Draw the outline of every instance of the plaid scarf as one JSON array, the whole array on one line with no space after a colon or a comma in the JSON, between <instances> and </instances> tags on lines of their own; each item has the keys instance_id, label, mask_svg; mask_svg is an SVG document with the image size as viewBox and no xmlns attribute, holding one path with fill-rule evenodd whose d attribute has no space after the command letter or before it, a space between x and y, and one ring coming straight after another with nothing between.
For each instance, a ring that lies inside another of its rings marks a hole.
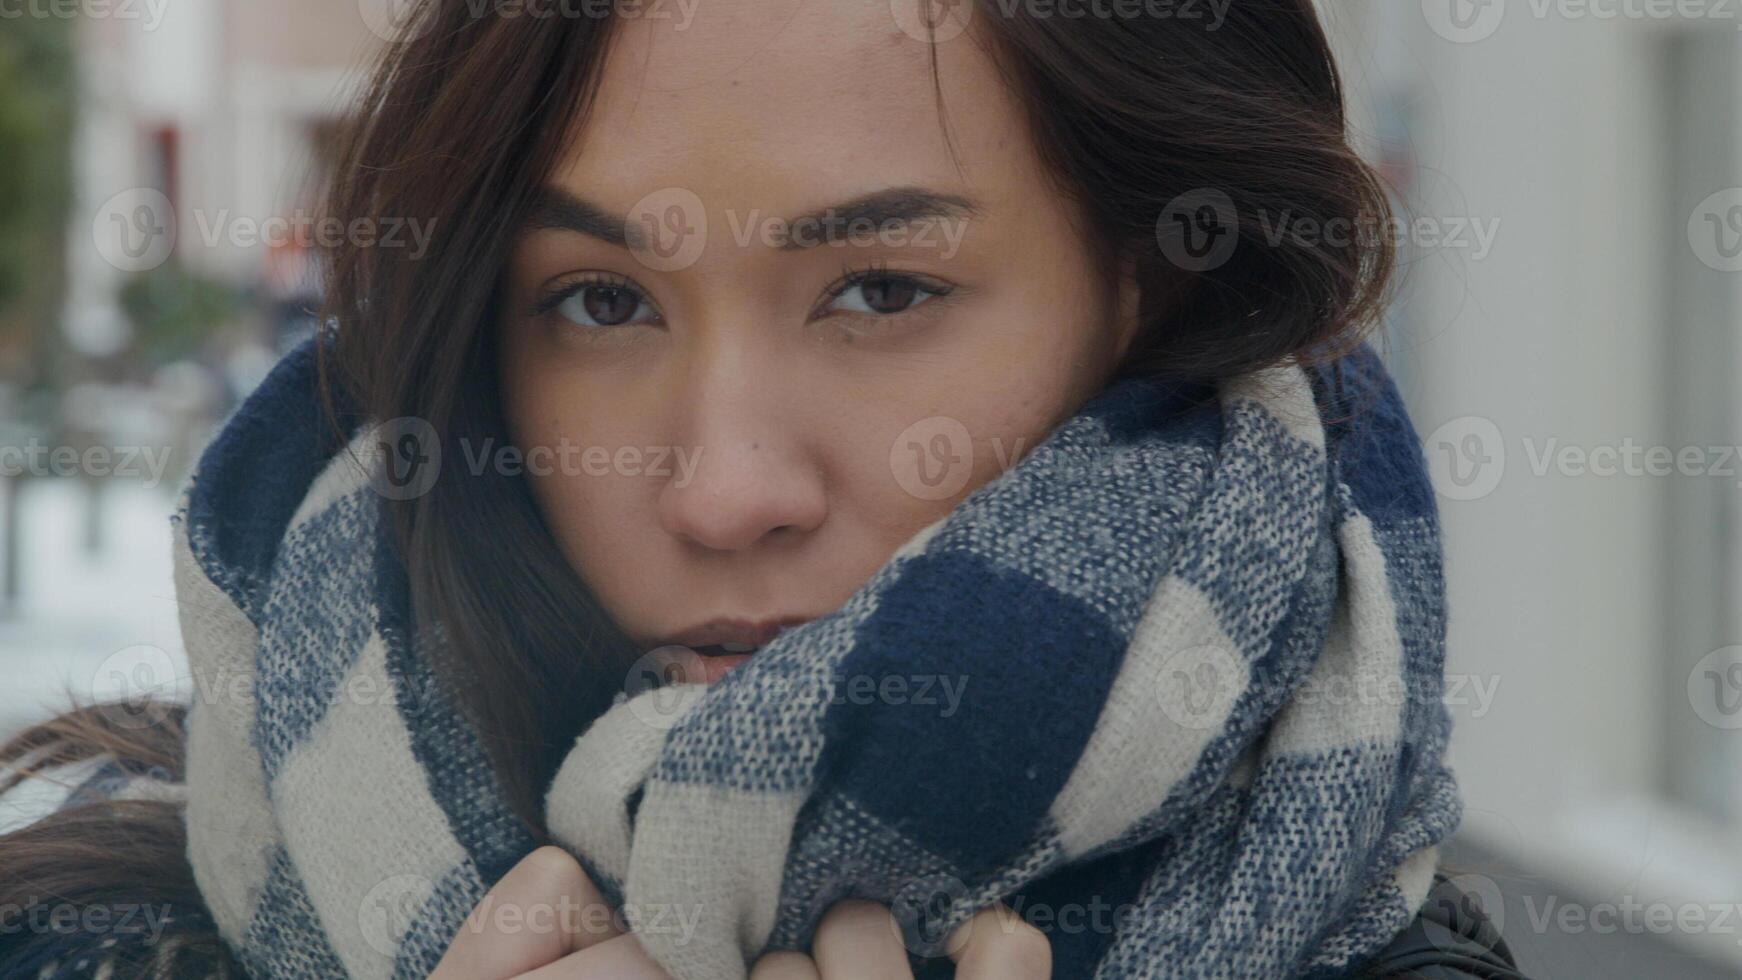
<instances>
[{"instance_id":1,"label":"plaid scarf","mask_svg":"<svg viewBox=\"0 0 1742 980\"><path fill-rule=\"evenodd\" d=\"M729 980L766 948L803 948L825 909L848 896L889 904L915 957L932 954L957 923L996 900L1048 931L1061 978L1342 976L1387 943L1415 914L1461 805L1443 754L1450 720L1442 704L1444 603L1437 515L1418 440L1376 356L1365 347L1325 367L1277 366L1209 389L1119 378L1014 464L913 537L838 610L782 634L714 685L675 684L630 691L577 739L545 798L549 833L579 858L655 960L679 980ZM377 425L359 424L347 452L335 452L315 405L312 340L284 359L205 451L174 519L178 597L194 681L187 758L188 848L198 883L223 936L254 976L290 979L425 977L487 888L535 844L503 802L478 739L421 654L381 492Z\"/></svg>"}]
</instances>

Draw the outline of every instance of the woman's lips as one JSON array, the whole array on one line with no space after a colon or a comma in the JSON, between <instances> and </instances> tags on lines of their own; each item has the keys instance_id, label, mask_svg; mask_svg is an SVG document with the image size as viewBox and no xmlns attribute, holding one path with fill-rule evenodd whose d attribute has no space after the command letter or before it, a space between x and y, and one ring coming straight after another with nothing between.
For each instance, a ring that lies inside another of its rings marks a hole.
<instances>
[{"instance_id":1,"label":"woman's lips","mask_svg":"<svg viewBox=\"0 0 1742 980\"><path fill-rule=\"evenodd\" d=\"M657 649L668 651L677 670L676 683L712 683L747 660L784 631L809 621L815 617L782 616L756 620L737 619L722 617L672 635L663 641Z\"/></svg>"},{"instance_id":2,"label":"woman's lips","mask_svg":"<svg viewBox=\"0 0 1742 980\"><path fill-rule=\"evenodd\" d=\"M808 621L811 617L784 615L755 620L730 617L719 617L698 625L671 634L663 642L701 649L705 647L724 646L728 653L750 652L766 644L786 630Z\"/></svg>"}]
</instances>

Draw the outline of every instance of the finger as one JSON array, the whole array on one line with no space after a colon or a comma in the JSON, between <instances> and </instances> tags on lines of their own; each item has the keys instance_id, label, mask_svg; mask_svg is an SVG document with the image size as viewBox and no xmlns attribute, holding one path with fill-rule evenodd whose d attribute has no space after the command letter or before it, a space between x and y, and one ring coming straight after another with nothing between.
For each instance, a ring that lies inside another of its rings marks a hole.
<instances>
[{"instance_id":1,"label":"finger","mask_svg":"<svg viewBox=\"0 0 1742 980\"><path fill-rule=\"evenodd\" d=\"M821 980L816 964L810 957L802 953L790 951L778 951L761 956L750 971L749 980Z\"/></svg>"},{"instance_id":2,"label":"finger","mask_svg":"<svg viewBox=\"0 0 1742 980\"><path fill-rule=\"evenodd\" d=\"M624 934L598 943L531 971L519 975L513 980L671 980L670 976L653 961L633 935Z\"/></svg>"},{"instance_id":3,"label":"finger","mask_svg":"<svg viewBox=\"0 0 1742 980\"><path fill-rule=\"evenodd\" d=\"M912 980L912 974L896 922L887 908L869 901L849 900L838 903L829 909L819 926L813 944L813 957L822 980Z\"/></svg>"},{"instance_id":4,"label":"finger","mask_svg":"<svg viewBox=\"0 0 1742 980\"><path fill-rule=\"evenodd\" d=\"M544 846L529 853L493 886L462 923L430 980L471 980L510 977L557 960L573 952L621 935L605 900L576 860L560 847Z\"/></svg>"},{"instance_id":5,"label":"finger","mask_svg":"<svg viewBox=\"0 0 1742 980\"><path fill-rule=\"evenodd\" d=\"M1000 904L980 911L953 931L947 943L951 958L957 965L956 980L1048 980L1052 970L1050 941L1044 933L1018 916L1006 906Z\"/></svg>"}]
</instances>

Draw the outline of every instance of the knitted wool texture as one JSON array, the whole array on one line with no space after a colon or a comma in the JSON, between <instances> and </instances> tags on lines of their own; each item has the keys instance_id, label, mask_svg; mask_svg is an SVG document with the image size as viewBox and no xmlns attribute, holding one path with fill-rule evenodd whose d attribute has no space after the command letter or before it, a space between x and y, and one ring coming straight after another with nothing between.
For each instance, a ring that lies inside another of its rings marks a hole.
<instances>
[{"instance_id":1,"label":"knitted wool texture","mask_svg":"<svg viewBox=\"0 0 1742 980\"><path fill-rule=\"evenodd\" d=\"M838 610L783 634L715 685L676 684L628 694L578 738L547 792L548 830L586 866L653 957L678 980L737 980L764 949L804 946L826 908L848 896L890 904L914 953L925 954L976 909L1001 899L1052 934L1056 977L1235 977L1340 976L1384 945L1416 912L1461 805L1443 754L1450 720L1442 704L1444 601L1437 516L1417 437L1375 354L1364 348L1325 368L1283 364L1201 391L1139 379L1118 379L1018 461L907 542ZM489 886L534 845L502 800L479 742L411 637L404 571L387 526L372 425L359 425L347 451L334 452L316 406L312 340L285 358L204 453L175 517L177 594L195 683L187 758L187 826L195 876L224 938L255 976L281 978L423 978Z\"/></svg>"}]
</instances>

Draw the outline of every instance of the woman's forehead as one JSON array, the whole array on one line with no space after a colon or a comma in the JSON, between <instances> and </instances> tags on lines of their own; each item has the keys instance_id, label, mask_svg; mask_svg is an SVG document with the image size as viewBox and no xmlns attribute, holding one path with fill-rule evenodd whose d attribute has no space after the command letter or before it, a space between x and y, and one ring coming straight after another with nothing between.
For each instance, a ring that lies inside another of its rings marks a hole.
<instances>
[{"instance_id":1,"label":"woman's forehead","mask_svg":"<svg viewBox=\"0 0 1742 980\"><path fill-rule=\"evenodd\" d=\"M976 179L1025 134L1024 117L984 50L965 35L934 46L916 39L899 27L888 2L793 3L788 0L744 0L698 6L693 20L624 18L616 24L594 100L560 169L592 186L621 183L694 185L699 178L741 188L765 180L810 200L763 202L768 206L801 206L874 184L938 186ZM576 185L559 172L557 184Z\"/></svg>"}]
</instances>

